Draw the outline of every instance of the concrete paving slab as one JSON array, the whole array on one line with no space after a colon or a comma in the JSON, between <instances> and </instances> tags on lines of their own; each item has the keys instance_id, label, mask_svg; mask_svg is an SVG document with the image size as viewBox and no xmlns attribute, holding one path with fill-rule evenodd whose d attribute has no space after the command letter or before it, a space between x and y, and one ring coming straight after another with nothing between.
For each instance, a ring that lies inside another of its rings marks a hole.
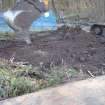
<instances>
[{"instance_id":1,"label":"concrete paving slab","mask_svg":"<svg viewBox=\"0 0 105 105\"><path fill-rule=\"evenodd\" d=\"M85 80L77 82L64 84L64 85L52 88L50 88L43 90L40 91L35 93L29 94L14 98L3 101L0 102L0 105L105 105L105 76L100 76L102 77L99 77L92 79Z\"/></svg>"}]
</instances>

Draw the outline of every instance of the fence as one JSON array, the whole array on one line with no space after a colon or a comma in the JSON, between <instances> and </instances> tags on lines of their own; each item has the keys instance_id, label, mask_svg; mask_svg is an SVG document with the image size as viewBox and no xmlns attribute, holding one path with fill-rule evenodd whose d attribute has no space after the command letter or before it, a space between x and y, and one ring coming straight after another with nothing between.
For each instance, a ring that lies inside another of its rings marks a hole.
<instances>
[{"instance_id":1,"label":"fence","mask_svg":"<svg viewBox=\"0 0 105 105\"><path fill-rule=\"evenodd\" d=\"M61 15L62 18L62 11L64 16L64 17L69 18L70 21L76 20L76 21L81 19L81 20L85 21L89 21L88 20L92 22L105 22L105 0L54 0L55 3L54 3L58 14Z\"/></svg>"},{"instance_id":2,"label":"fence","mask_svg":"<svg viewBox=\"0 0 105 105\"><path fill-rule=\"evenodd\" d=\"M0 0L0 11L5 11L6 10L15 4L16 0Z\"/></svg>"}]
</instances>

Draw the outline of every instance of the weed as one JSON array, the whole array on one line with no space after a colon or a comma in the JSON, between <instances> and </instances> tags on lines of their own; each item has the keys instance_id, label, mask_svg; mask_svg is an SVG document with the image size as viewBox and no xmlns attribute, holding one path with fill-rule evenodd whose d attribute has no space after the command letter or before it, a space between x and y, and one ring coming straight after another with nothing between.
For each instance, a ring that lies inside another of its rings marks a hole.
<instances>
[{"instance_id":1,"label":"weed","mask_svg":"<svg viewBox=\"0 0 105 105\"><path fill-rule=\"evenodd\" d=\"M55 66L50 68L49 71L48 70L48 69L44 71L48 71L48 72L41 71L41 69L37 67L33 67L30 65L23 65L24 63L19 64L19 62L10 62L4 59L5 60L0 60L0 99L5 98L13 97L22 95L26 93L30 93L38 90L47 87L59 84L69 79L74 76L74 77L79 74L78 73L77 70L73 69L74 68L69 68L65 66L61 66L59 67Z\"/></svg>"}]
</instances>

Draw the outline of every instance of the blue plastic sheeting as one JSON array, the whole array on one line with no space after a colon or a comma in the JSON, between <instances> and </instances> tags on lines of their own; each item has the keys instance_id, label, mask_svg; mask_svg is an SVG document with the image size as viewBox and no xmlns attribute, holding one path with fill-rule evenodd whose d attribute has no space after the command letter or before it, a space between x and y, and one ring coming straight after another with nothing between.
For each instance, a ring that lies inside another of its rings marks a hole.
<instances>
[{"instance_id":1,"label":"blue plastic sheeting","mask_svg":"<svg viewBox=\"0 0 105 105\"><path fill-rule=\"evenodd\" d=\"M13 31L6 23L3 17L1 15L0 20L0 32L13 32Z\"/></svg>"},{"instance_id":2,"label":"blue plastic sheeting","mask_svg":"<svg viewBox=\"0 0 105 105\"><path fill-rule=\"evenodd\" d=\"M55 14L51 11L47 12L49 13L49 16L47 17L44 16L46 15L43 15L35 21L33 23L30 29L33 31L34 30L52 30L56 29L57 23L56 22L56 18Z\"/></svg>"},{"instance_id":3,"label":"blue plastic sheeting","mask_svg":"<svg viewBox=\"0 0 105 105\"><path fill-rule=\"evenodd\" d=\"M55 30L57 25L56 21L56 17L54 13L52 13L54 12L50 10L49 12L48 10L49 16L46 17L45 14L44 14L32 23L31 28L30 26L30 31L38 31L51 30ZM3 15L4 14L0 13L0 32L13 32L13 30L8 26L3 17Z\"/></svg>"}]
</instances>

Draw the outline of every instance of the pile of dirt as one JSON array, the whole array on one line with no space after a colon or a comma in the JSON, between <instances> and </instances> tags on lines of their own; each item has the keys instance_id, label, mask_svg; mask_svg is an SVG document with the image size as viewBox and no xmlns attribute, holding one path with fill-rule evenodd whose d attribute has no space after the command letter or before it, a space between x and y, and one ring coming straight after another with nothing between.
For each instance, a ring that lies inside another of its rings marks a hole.
<instances>
[{"instance_id":1,"label":"pile of dirt","mask_svg":"<svg viewBox=\"0 0 105 105\"><path fill-rule=\"evenodd\" d=\"M2 48L0 50L0 57L3 58L7 59L11 59L11 56L14 60L15 61L19 61L28 62L34 66L43 66L46 68L50 68L51 65L57 66L62 65L67 65L70 67L74 68L79 71L81 71L85 74L89 75L90 76L94 76L101 75L105 74L105 45L103 39L100 41L101 38L94 35L90 33L87 33L78 28L74 29L70 28L66 28L66 30L60 29L56 31L51 32L39 33L42 38L33 38L33 44L31 45L26 45L25 43L13 41L8 41L5 43L11 43L8 47ZM47 35L47 37L43 37L43 35ZM34 34L31 36L35 36Z\"/></svg>"}]
</instances>

